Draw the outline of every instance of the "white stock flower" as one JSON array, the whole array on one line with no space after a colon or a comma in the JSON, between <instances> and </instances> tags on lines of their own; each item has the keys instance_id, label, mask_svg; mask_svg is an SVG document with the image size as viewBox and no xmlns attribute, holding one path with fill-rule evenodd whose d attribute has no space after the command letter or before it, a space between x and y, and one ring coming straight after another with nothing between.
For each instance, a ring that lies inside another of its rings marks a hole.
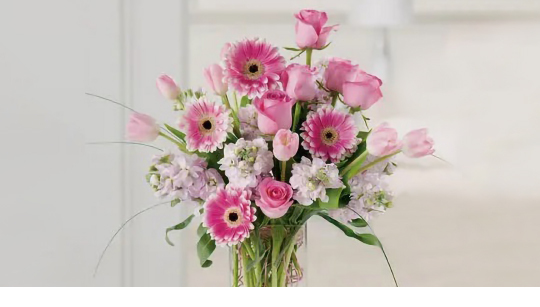
<instances>
[{"instance_id":1,"label":"white stock flower","mask_svg":"<svg viewBox=\"0 0 540 307\"><path fill-rule=\"evenodd\" d=\"M251 141L241 138L234 144L227 144L224 149L224 157L219 161L220 169L224 171L229 181L229 186L240 188L252 188L256 187L261 177L271 171L274 165L272 152L268 150L268 146L265 140L260 138Z\"/></svg>"},{"instance_id":2,"label":"white stock flower","mask_svg":"<svg viewBox=\"0 0 540 307\"><path fill-rule=\"evenodd\" d=\"M329 198L326 194L326 188L339 188L344 187L339 175L339 171L336 165L332 163L327 164L322 160L318 158L314 158L312 162L307 157L302 157L301 162L293 164L292 169L292 175L289 182L295 191L293 198L303 205L311 205L315 200L320 199L324 202L328 202Z\"/></svg>"},{"instance_id":3,"label":"white stock flower","mask_svg":"<svg viewBox=\"0 0 540 307\"><path fill-rule=\"evenodd\" d=\"M191 201L195 198L199 197L198 193L194 194L193 191L198 191L205 186L205 174L206 162L195 154L188 154L178 151L173 152L166 152L163 154L154 156L152 160L153 165L150 170L149 179L149 184L154 189L156 197L165 198L178 199L182 201Z\"/></svg>"}]
</instances>

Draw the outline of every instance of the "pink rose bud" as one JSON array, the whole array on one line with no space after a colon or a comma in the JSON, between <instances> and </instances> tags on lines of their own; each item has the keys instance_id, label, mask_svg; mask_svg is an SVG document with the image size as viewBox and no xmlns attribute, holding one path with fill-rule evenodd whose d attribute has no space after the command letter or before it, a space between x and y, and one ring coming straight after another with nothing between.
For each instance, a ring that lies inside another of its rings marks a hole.
<instances>
[{"instance_id":1,"label":"pink rose bud","mask_svg":"<svg viewBox=\"0 0 540 307\"><path fill-rule=\"evenodd\" d=\"M275 157L280 161L287 161L293 157L297 153L299 146L299 135L288 130L284 129L280 129L275 136L273 140L273 152Z\"/></svg>"},{"instance_id":2,"label":"pink rose bud","mask_svg":"<svg viewBox=\"0 0 540 307\"><path fill-rule=\"evenodd\" d=\"M433 154L435 150L433 148L434 142L432 138L427 135L428 131L424 128L411 131L404 136L403 141L403 148L402 150L405 155L412 158L417 158Z\"/></svg>"},{"instance_id":3,"label":"pink rose bud","mask_svg":"<svg viewBox=\"0 0 540 307\"><path fill-rule=\"evenodd\" d=\"M149 142L154 141L158 137L159 133L159 127L156 122L154 118L145 114L137 113L133 113L131 116L127 125L127 138L132 141L141 142Z\"/></svg>"},{"instance_id":4,"label":"pink rose bud","mask_svg":"<svg viewBox=\"0 0 540 307\"><path fill-rule=\"evenodd\" d=\"M343 85L343 90L344 102L349 106L353 108L360 108L363 110L367 110L381 98L382 98L382 93L380 89L382 82L379 78L376 77L363 72L360 72L355 81L349 82L345 82Z\"/></svg>"},{"instance_id":5,"label":"pink rose bud","mask_svg":"<svg viewBox=\"0 0 540 307\"><path fill-rule=\"evenodd\" d=\"M402 143L398 139L398 135L396 130L390 127L387 123L383 123L372 130L368 136L366 141L367 143L367 149L370 154L381 157L392 154L396 152L401 149Z\"/></svg>"},{"instance_id":6,"label":"pink rose bud","mask_svg":"<svg viewBox=\"0 0 540 307\"><path fill-rule=\"evenodd\" d=\"M338 92L343 93L343 87L344 83L350 81L354 81L359 72L358 65L354 65L348 60L343 59L339 58L333 58L329 60L328 65L324 73L324 82L327 89Z\"/></svg>"},{"instance_id":7,"label":"pink rose bud","mask_svg":"<svg viewBox=\"0 0 540 307\"><path fill-rule=\"evenodd\" d=\"M223 81L224 76L223 69L220 65L216 64L212 64L207 68L204 69L203 73L207 83L214 93L221 96L225 95L228 89L227 83Z\"/></svg>"},{"instance_id":8,"label":"pink rose bud","mask_svg":"<svg viewBox=\"0 0 540 307\"><path fill-rule=\"evenodd\" d=\"M295 15L297 22L295 26L296 40L298 47L302 49L309 48L319 49L325 46L331 31L336 29L337 31L338 25L324 27L328 19L327 13L314 10L302 10Z\"/></svg>"},{"instance_id":9,"label":"pink rose bud","mask_svg":"<svg viewBox=\"0 0 540 307\"><path fill-rule=\"evenodd\" d=\"M288 96L296 100L305 101L309 101L314 99L318 89L316 81L316 70L314 67L313 69L306 65L294 64L290 64L281 75L281 82Z\"/></svg>"},{"instance_id":10,"label":"pink rose bud","mask_svg":"<svg viewBox=\"0 0 540 307\"><path fill-rule=\"evenodd\" d=\"M162 75L157 79L156 84L159 90L164 97L168 99L173 100L177 99L180 93L180 89L175 82L170 76L166 75Z\"/></svg>"},{"instance_id":11,"label":"pink rose bud","mask_svg":"<svg viewBox=\"0 0 540 307\"><path fill-rule=\"evenodd\" d=\"M292 124L292 112L291 108L295 104L295 100L287 96L286 92L279 90L269 90L259 98L253 99L253 104L258 114L258 129L264 134L276 134L281 129L290 129Z\"/></svg>"},{"instance_id":12,"label":"pink rose bud","mask_svg":"<svg viewBox=\"0 0 540 307\"><path fill-rule=\"evenodd\" d=\"M277 181L269 177L267 177L261 181L257 188L260 196L260 198L255 200L256 204L266 216L273 219L281 217L285 215L290 207L293 203L292 197L293 195L293 189L288 183Z\"/></svg>"}]
</instances>

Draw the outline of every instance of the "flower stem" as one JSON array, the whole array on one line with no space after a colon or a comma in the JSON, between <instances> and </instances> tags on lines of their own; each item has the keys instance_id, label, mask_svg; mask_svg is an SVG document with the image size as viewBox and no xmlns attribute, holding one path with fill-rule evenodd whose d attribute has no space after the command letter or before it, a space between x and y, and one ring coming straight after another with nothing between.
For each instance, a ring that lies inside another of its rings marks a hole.
<instances>
[{"instance_id":1,"label":"flower stem","mask_svg":"<svg viewBox=\"0 0 540 307\"><path fill-rule=\"evenodd\" d=\"M231 252L233 253L233 283L233 287L238 287L239 271L238 254L238 250L236 245L231 248Z\"/></svg>"},{"instance_id":2,"label":"flower stem","mask_svg":"<svg viewBox=\"0 0 540 307\"><path fill-rule=\"evenodd\" d=\"M249 274L247 270L248 262L248 257L246 252L244 248L240 248L242 261L243 277L244 284L246 287L250 287L251 286L251 282Z\"/></svg>"},{"instance_id":3,"label":"flower stem","mask_svg":"<svg viewBox=\"0 0 540 307\"><path fill-rule=\"evenodd\" d=\"M179 147L182 151L187 152L188 152L185 144L182 143L163 133L164 132L159 132L159 135L166 139L170 141Z\"/></svg>"},{"instance_id":4,"label":"flower stem","mask_svg":"<svg viewBox=\"0 0 540 307\"><path fill-rule=\"evenodd\" d=\"M307 48L306 51L306 65L311 66L311 61L312 51L314 51L310 48Z\"/></svg>"},{"instance_id":5,"label":"flower stem","mask_svg":"<svg viewBox=\"0 0 540 307\"><path fill-rule=\"evenodd\" d=\"M222 100L225 105L231 112L233 119L233 131L235 135L239 138L241 137L240 130L240 122L235 111L233 110L231 106L227 95L226 94L222 96Z\"/></svg>"},{"instance_id":6,"label":"flower stem","mask_svg":"<svg viewBox=\"0 0 540 307\"><path fill-rule=\"evenodd\" d=\"M332 107L335 107L339 94L340 93L334 92L332 94L332 101L331 103Z\"/></svg>"},{"instance_id":7,"label":"flower stem","mask_svg":"<svg viewBox=\"0 0 540 307\"><path fill-rule=\"evenodd\" d=\"M363 159L367 156L368 152L366 149L362 154L359 155L356 159L351 162L342 170L340 174L341 176L345 175L348 171L350 171L353 166L359 161Z\"/></svg>"},{"instance_id":8,"label":"flower stem","mask_svg":"<svg viewBox=\"0 0 540 307\"><path fill-rule=\"evenodd\" d=\"M291 130L293 133L296 130L299 122L300 116L302 109L301 102L299 101L297 101L295 105L295 108L293 122Z\"/></svg>"},{"instance_id":9,"label":"flower stem","mask_svg":"<svg viewBox=\"0 0 540 307\"><path fill-rule=\"evenodd\" d=\"M292 253L294 250L294 246L295 246L294 242L291 242L286 252L285 257L280 267L280 277L279 286L281 287L285 287L286 285L286 279L288 272L290 262Z\"/></svg>"},{"instance_id":10,"label":"flower stem","mask_svg":"<svg viewBox=\"0 0 540 307\"><path fill-rule=\"evenodd\" d=\"M287 161L281 161L281 180L282 182L286 182L286 175Z\"/></svg>"}]
</instances>

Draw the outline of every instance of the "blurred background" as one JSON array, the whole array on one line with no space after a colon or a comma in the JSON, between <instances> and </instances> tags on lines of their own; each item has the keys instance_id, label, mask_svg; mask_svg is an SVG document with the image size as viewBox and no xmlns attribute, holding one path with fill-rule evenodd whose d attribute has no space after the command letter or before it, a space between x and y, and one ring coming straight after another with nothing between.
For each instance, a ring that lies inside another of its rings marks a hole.
<instances>
[{"instance_id":1,"label":"blurred background","mask_svg":"<svg viewBox=\"0 0 540 307\"><path fill-rule=\"evenodd\" d=\"M164 206L145 212L130 223L112 244L95 279L92 274L103 247L125 219L157 202L144 179L153 149L118 145L87 145L91 142L123 140L127 113L121 107L83 94L87 92L108 97L169 123L176 122L170 103L161 97L155 86L155 78L162 73L173 75L183 88L205 86L201 69L219 60L222 44L248 37L263 37L276 46L294 46L294 13L303 8L323 9L329 13L329 24L341 24L340 30L331 36L332 46L313 55L315 61L329 55L350 58L368 72L382 76L384 99L367 113L374 125L386 120L403 133L413 128L428 127L436 142L437 154L449 163L432 158L399 160L399 167L392 179L396 206L371 224L384 245L401 286L540 286L540 166L534 159L540 156L540 83L540 2L536 0L226 0L126 0L58 1L7 0L0 3L0 120L2 180L0 198L0 286L225 286L229 284L227 249L216 249L213 267L200 269L196 253L195 223L183 233L172 233L173 248L164 241L165 229L184 219L191 209ZM393 286L391 275L379 250L346 237L324 221L314 218L309 224L307 273L309 286ZM291 57L290 51L282 50L284 57Z\"/></svg>"}]
</instances>

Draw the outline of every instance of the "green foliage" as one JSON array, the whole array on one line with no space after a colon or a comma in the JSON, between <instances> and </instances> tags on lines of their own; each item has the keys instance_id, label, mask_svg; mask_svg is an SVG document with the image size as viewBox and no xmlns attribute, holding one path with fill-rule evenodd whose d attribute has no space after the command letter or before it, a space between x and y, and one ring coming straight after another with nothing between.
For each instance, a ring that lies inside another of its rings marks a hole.
<instances>
[{"instance_id":1,"label":"green foliage","mask_svg":"<svg viewBox=\"0 0 540 307\"><path fill-rule=\"evenodd\" d=\"M300 49L292 47L282 47L285 49L291 51L300 51L303 49Z\"/></svg>"},{"instance_id":2,"label":"green foliage","mask_svg":"<svg viewBox=\"0 0 540 307\"><path fill-rule=\"evenodd\" d=\"M213 261L209 260L209 259L211 255L214 251L216 247L216 246L215 242L208 233L204 232L197 244L197 252L200 262L201 267L205 268L211 266Z\"/></svg>"},{"instance_id":3,"label":"green foliage","mask_svg":"<svg viewBox=\"0 0 540 307\"><path fill-rule=\"evenodd\" d=\"M171 231L176 230L181 230L187 227L191 222L194 217L194 216L192 213L187 219L180 223L174 226L170 227L166 229L166 238L165 236L166 241L169 245L174 246L174 245L172 242L168 237L168 233Z\"/></svg>"},{"instance_id":4,"label":"green foliage","mask_svg":"<svg viewBox=\"0 0 540 307\"><path fill-rule=\"evenodd\" d=\"M249 96L243 96L241 99L241 101L240 106L243 107L248 106L246 105L251 104L251 100L247 97Z\"/></svg>"},{"instance_id":5,"label":"green foliage","mask_svg":"<svg viewBox=\"0 0 540 307\"><path fill-rule=\"evenodd\" d=\"M324 202L319 199L317 201L319 208L328 209L335 209L341 207L339 206L340 202L341 194L344 189L345 188L341 188L337 189L328 189L327 188L326 193L329 198L329 202Z\"/></svg>"},{"instance_id":6,"label":"green foliage","mask_svg":"<svg viewBox=\"0 0 540 307\"><path fill-rule=\"evenodd\" d=\"M357 219L352 220L348 223L352 226L360 228L368 226L367 222L364 219L360 218L359 218Z\"/></svg>"},{"instance_id":7,"label":"green foliage","mask_svg":"<svg viewBox=\"0 0 540 307\"><path fill-rule=\"evenodd\" d=\"M175 199L171 201L171 207L173 207L180 203L182 201L179 199Z\"/></svg>"},{"instance_id":8,"label":"green foliage","mask_svg":"<svg viewBox=\"0 0 540 307\"><path fill-rule=\"evenodd\" d=\"M185 137L186 135L180 131L174 128L167 124L164 124L164 125L169 132L170 132L176 137L180 140L185 141Z\"/></svg>"},{"instance_id":9,"label":"green foliage","mask_svg":"<svg viewBox=\"0 0 540 307\"><path fill-rule=\"evenodd\" d=\"M317 214L338 228L347 236L355 239L365 244L377 246L381 247L381 243L375 235L366 233L360 234L357 233L353 230L347 226L332 218L326 213L321 212Z\"/></svg>"}]
</instances>

